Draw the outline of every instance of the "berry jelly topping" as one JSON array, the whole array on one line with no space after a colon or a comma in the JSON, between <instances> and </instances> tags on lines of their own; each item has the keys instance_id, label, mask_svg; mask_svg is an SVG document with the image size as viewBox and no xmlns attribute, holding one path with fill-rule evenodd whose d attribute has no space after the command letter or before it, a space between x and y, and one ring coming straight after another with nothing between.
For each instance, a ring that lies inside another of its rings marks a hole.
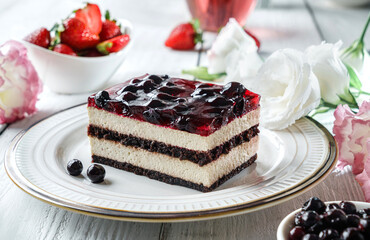
<instances>
[{"instance_id":1,"label":"berry jelly topping","mask_svg":"<svg viewBox=\"0 0 370 240\"><path fill-rule=\"evenodd\" d=\"M204 136L208 136L223 126L237 118L259 107L259 95L249 91L241 83L232 82L223 86L209 83L205 83L177 78L171 78L166 75L147 75L132 79L90 96L88 100L88 106L102 109L123 116L128 117L158 125L188 132Z\"/></svg>"}]
</instances>

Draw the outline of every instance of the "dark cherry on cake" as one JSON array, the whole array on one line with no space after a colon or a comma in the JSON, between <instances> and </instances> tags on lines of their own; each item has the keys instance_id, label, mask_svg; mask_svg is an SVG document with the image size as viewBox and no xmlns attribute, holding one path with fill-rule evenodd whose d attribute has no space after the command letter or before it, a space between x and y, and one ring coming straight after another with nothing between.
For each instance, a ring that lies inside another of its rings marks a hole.
<instances>
[{"instance_id":1,"label":"dark cherry on cake","mask_svg":"<svg viewBox=\"0 0 370 240\"><path fill-rule=\"evenodd\" d=\"M89 97L88 102L88 106L96 107L128 117L175 129L198 134L204 136L208 136L226 124L250 111L259 107L259 95L251 92L239 83L233 82L226 84L225 86L195 81L190 81L177 78L171 78L166 75L159 76L146 74L147 75L132 79L123 83Z\"/></svg>"},{"instance_id":2,"label":"dark cherry on cake","mask_svg":"<svg viewBox=\"0 0 370 240\"><path fill-rule=\"evenodd\" d=\"M327 205L318 198L316 197L312 197L304 204L300 212L297 213L294 220L294 226L289 233L288 240L307 240L311 239L328 240L361 240L370 239L370 216L366 213L370 213L370 209L357 210L355 205L351 202L345 201L340 202L339 204L333 203Z\"/></svg>"}]
</instances>

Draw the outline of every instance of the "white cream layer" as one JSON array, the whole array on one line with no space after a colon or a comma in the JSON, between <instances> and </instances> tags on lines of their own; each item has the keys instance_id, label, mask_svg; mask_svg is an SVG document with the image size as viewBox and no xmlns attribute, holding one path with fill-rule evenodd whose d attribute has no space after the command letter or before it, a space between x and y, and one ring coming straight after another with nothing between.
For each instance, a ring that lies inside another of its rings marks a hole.
<instances>
[{"instance_id":1,"label":"white cream layer","mask_svg":"<svg viewBox=\"0 0 370 240\"><path fill-rule=\"evenodd\" d=\"M208 151L220 145L253 126L259 124L259 118L260 108L257 109L246 114L240 118L235 119L212 134L208 136L203 136L160 126L126 117L124 117L102 110L97 109L92 107L88 107L89 123L103 128L118 132L123 134L136 136L142 138L162 142L166 144L198 151Z\"/></svg>"},{"instance_id":2,"label":"white cream layer","mask_svg":"<svg viewBox=\"0 0 370 240\"><path fill-rule=\"evenodd\" d=\"M129 163L135 166L150 170L152 170L189 181L198 184L202 184L207 187L209 187L221 177L227 174L251 158L258 151L258 136L255 136L248 142L242 144L234 148L227 154L223 154L216 160L203 166L197 164L187 160L183 160L165 155L151 152L138 148L128 147L116 142L93 137L89 137L92 150L92 154L121 162Z\"/></svg>"}]
</instances>

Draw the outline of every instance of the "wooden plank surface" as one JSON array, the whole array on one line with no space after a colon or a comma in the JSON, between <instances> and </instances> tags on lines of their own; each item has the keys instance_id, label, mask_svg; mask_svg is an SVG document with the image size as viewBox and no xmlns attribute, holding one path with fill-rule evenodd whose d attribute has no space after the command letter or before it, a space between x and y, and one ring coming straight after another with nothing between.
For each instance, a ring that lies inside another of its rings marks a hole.
<instances>
[{"instance_id":1,"label":"wooden plank surface","mask_svg":"<svg viewBox=\"0 0 370 240\"><path fill-rule=\"evenodd\" d=\"M276 228L283 217L291 211L297 208L310 196L317 196L325 200L364 200L361 190L349 170L339 173L334 172L326 180L307 192L294 199L273 207L256 212L222 219L184 223L134 223L100 219L66 211L42 202L22 192L8 179L1 163L0 171L0 231L3 239L275 239ZM317 44L323 40L334 42L341 37L345 43L353 41L349 35L344 37L344 33L350 32L353 37L359 28L353 26L361 23L365 10L341 9L337 11L326 7L314 5L312 1L305 2L301 0L276 0L263 2L264 9L257 9L247 21L247 25L262 41L261 53L265 56L280 48L288 47L303 49L312 44ZM179 74L181 69L195 67L198 56L198 52L177 52L164 48L163 42L172 27L178 23L189 19L189 14L184 1L167 1L163 0L153 1L116 1L110 0L99 3L103 8L110 8L113 16L126 18L133 22L135 29L135 43L127 60L112 78L109 84L117 82L128 77L147 72ZM64 17L66 12L78 7L79 1L35 1L23 0L15 2L8 1L0 3L0 43L11 37L21 38L29 30ZM15 135L35 122L57 111L86 101L87 94L66 96L52 93L46 90L41 96L38 104L39 112L33 116L9 126L0 136L0 156L4 156L7 146ZM333 27L333 23L342 21L342 27L337 26ZM202 64L206 64L206 58L202 55ZM33 16L46 16L36 18ZM0 164L4 159L0 158Z\"/></svg>"}]
</instances>

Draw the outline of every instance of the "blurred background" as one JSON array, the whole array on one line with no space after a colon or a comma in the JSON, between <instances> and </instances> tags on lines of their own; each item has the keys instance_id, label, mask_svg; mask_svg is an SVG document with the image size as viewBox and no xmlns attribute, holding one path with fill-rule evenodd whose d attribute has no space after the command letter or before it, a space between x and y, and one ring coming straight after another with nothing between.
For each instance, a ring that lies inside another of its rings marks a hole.
<instances>
[{"instance_id":1,"label":"blurred background","mask_svg":"<svg viewBox=\"0 0 370 240\"><path fill-rule=\"evenodd\" d=\"M333 43L342 40L345 47L349 46L360 34L370 10L370 0L257 0L255 10L251 11L245 22L246 28L256 36L261 42L260 54L265 57L278 49L288 47L302 50L308 46L325 41ZM91 1L98 4L102 10L109 9L112 17L128 19L134 26L134 40L141 37L141 41L135 41L133 48L124 64L126 70L117 72L112 79L135 75L130 69L141 67L142 72L165 72L178 74L183 69L194 67L195 61L200 60L199 65L206 65L206 57L189 61L180 61L185 64L179 64L179 58L194 58L189 52L175 52L165 47L164 42L171 30L180 23L190 21L191 15L186 0L135 0L134 4L129 0L106 0L104 1ZM35 0L0 0L0 44L11 38L20 39L35 29L41 26L51 28L56 21L60 21L68 16L72 9L76 9L82 6L85 1L79 0L47 1ZM206 35L205 49L212 44L212 34ZM152 65L152 61L165 61L169 63L163 69L157 64ZM370 33L365 38L366 46L370 49ZM151 41L150 48L146 43ZM204 4L209 0L203 0Z\"/></svg>"}]
</instances>

